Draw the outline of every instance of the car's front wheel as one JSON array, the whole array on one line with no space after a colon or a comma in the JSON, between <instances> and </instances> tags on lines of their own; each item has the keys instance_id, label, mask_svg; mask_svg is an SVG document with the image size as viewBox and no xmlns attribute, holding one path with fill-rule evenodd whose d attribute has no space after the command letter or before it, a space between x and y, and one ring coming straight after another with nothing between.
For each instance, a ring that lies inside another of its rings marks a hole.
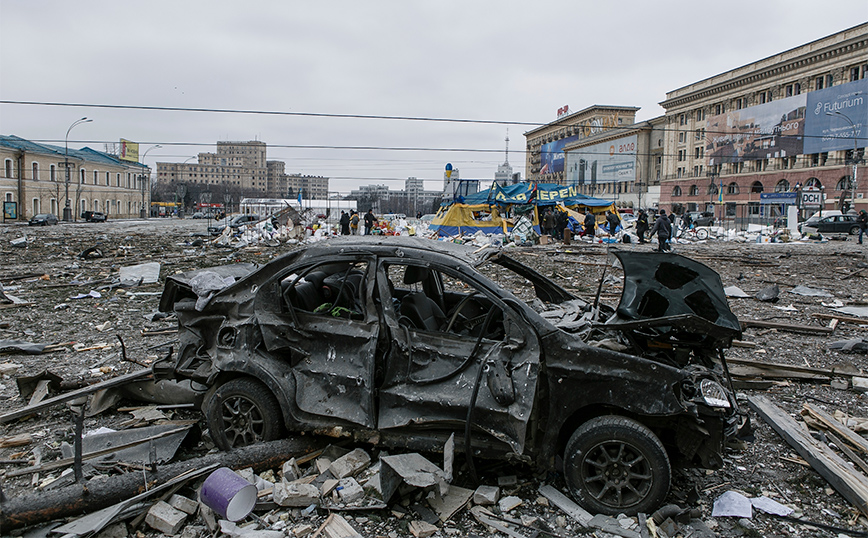
<instances>
[{"instance_id":1,"label":"car's front wheel","mask_svg":"<svg viewBox=\"0 0 868 538\"><path fill-rule=\"evenodd\" d=\"M640 512L651 513L662 503L669 490L671 475L670 463L664 447L656 435L649 429L637 421L621 416L608 415L590 420L577 429L568 442L564 457L564 469L567 486L575 499L584 507L592 513L635 515Z\"/></svg>"},{"instance_id":2,"label":"car's front wheel","mask_svg":"<svg viewBox=\"0 0 868 538\"><path fill-rule=\"evenodd\" d=\"M280 438L282 433L282 417L278 401L271 392L263 383L248 377L243 377L230 380L211 391L203 406L203 409L212 439L219 449L225 450Z\"/></svg>"}]
</instances>

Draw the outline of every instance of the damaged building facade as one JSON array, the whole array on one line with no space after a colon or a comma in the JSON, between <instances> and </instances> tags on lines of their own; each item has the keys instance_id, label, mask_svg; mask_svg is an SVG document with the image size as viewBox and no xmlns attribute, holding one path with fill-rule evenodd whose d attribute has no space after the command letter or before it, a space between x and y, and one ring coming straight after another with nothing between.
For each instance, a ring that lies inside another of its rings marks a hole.
<instances>
[{"instance_id":1,"label":"damaged building facade","mask_svg":"<svg viewBox=\"0 0 868 538\"><path fill-rule=\"evenodd\" d=\"M0 136L0 160L4 164L0 174L0 194L4 203L5 220L25 221L39 213L52 213L60 218L68 198L74 219L79 219L84 211L103 212L111 218L134 218L139 216L141 208L150 205L150 190L144 187L143 178L150 173L149 168L138 163L121 160L118 156L88 148L74 149L33 142L13 135ZM69 182L67 186L67 165L69 169Z\"/></svg>"}]
</instances>

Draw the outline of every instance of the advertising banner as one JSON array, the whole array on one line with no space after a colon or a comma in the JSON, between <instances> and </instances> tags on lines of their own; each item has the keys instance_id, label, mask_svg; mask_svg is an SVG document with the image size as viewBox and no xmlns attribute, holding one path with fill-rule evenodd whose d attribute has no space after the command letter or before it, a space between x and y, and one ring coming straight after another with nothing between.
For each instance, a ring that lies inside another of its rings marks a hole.
<instances>
[{"instance_id":1,"label":"advertising banner","mask_svg":"<svg viewBox=\"0 0 868 538\"><path fill-rule=\"evenodd\" d=\"M541 150L541 165L540 174L543 175L558 173L564 171L564 154L563 149L566 145L574 142L578 140L578 136L572 136L542 145Z\"/></svg>"},{"instance_id":2,"label":"advertising banner","mask_svg":"<svg viewBox=\"0 0 868 538\"><path fill-rule=\"evenodd\" d=\"M120 143L119 158L122 160L134 162L138 162L139 158L139 144L124 139L120 139Z\"/></svg>"},{"instance_id":3,"label":"advertising banner","mask_svg":"<svg viewBox=\"0 0 868 538\"><path fill-rule=\"evenodd\" d=\"M866 128L868 121L868 78L807 93L807 108L808 114L805 134L804 153L808 154L853 149L855 137L857 147L865 148L868 135Z\"/></svg>"},{"instance_id":4,"label":"advertising banner","mask_svg":"<svg viewBox=\"0 0 868 538\"><path fill-rule=\"evenodd\" d=\"M635 180L635 166L638 136L630 136L569 151L567 155L567 182L572 185L578 185L630 181Z\"/></svg>"},{"instance_id":5,"label":"advertising banner","mask_svg":"<svg viewBox=\"0 0 868 538\"><path fill-rule=\"evenodd\" d=\"M805 131L805 121L806 93L795 96L710 117L706 127L706 156L710 165L792 156L803 153L803 138Z\"/></svg>"}]
</instances>

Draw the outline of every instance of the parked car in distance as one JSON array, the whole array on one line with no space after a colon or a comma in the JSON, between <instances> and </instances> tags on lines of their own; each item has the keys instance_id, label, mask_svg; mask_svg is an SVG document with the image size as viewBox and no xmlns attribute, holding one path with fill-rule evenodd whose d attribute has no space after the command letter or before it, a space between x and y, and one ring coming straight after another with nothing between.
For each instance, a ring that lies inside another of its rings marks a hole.
<instances>
[{"instance_id":1,"label":"parked car in distance","mask_svg":"<svg viewBox=\"0 0 868 538\"><path fill-rule=\"evenodd\" d=\"M206 214L205 213L200 211L201 212L196 212L191 215L191 218L196 219L202 219L206 218Z\"/></svg>"},{"instance_id":2,"label":"parked car in distance","mask_svg":"<svg viewBox=\"0 0 868 538\"><path fill-rule=\"evenodd\" d=\"M241 226L257 222L262 219L256 214L243 214L241 215L236 215L229 220L228 227L234 230L238 230ZM213 235L218 235L222 233L227 226L227 224L217 225L208 227L208 231Z\"/></svg>"},{"instance_id":3,"label":"parked car in distance","mask_svg":"<svg viewBox=\"0 0 868 538\"><path fill-rule=\"evenodd\" d=\"M85 221L90 222L104 222L107 220L107 216L103 212L85 211L80 215Z\"/></svg>"},{"instance_id":4,"label":"parked car in distance","mask_svg":"<svg viewBox=\"0 0 868 538\"><path fill-rule=\"evenodd\" d=\"M715 218L713 213L707 211L703 212L695 211L697 212L688 212L692 223L696 226L711 226L714 224Z\"/></svg>"},{"instance_id":5,"label":"parked car in distance","mask_svg":"<svg viewBox=\"0 0 868 538\"><path fill-rule=\"evenodd\" d=\"M553 470L557 458L562 459L567 487L575 500L593 513L652 513L661 505L670 487L672 461L686 461L708 468L720 467L727 439L736 435L745 418L729 382L723 352L741 333L739 321L730 310L718 274L696 261L671 253L614 252L624 271L623 295L617 308L585 301L501 251L420 239L415 237L340 237L295 250L265 265L235 264L169 275L158 309L177 314L179 327L177 352L153 364L155 377L191 381L214 443L222 450L280 438L288 432L314 432L405 450L436 451L454 434L456 450L476 456L533 464L543 471ZM228 283L218 292L200 282Z\"/></svg>"},{"instance_id":6,"label":"parked car in distance","mask_svg":"<svg viewBox=\"0 0 868 538\"><path fill-rule=\"evenodd\" d=\"M58 218L55 214L47 213L34 215L30 220L28 225L33 226L40 225L38 226L55 225L59 223Z\"/></svg>"},{"instance_id":7,"label":"parked car in distance","mask_svg":"<svg viewBox=\"0 0 868 538\"><path fill-rule=\"evenodd\" d=\"M839 211L824 212L822 217L815 215L799 225L799 231L803 233L838 234L843 234L858 235L860 227L857 220L858 216L852 213L843 214Z\"/></svg>"}]
</instances>

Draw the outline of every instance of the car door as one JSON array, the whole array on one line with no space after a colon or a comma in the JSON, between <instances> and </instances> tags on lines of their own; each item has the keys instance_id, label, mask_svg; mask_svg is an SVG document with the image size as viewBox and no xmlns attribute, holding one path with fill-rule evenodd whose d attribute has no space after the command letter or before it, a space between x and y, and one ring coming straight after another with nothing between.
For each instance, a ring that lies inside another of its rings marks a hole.
<instances>
[{"instance_id":1,"label":"car door","mask_svg":"<svg viewBox=\"0 0 868 538\"><path fill-rule=\"evenodd\" d=\"M255 310L267 353L290 364L294 389L294 402L298 411L307 415L297 418L304 422L335 426L335 418L368 428L376 427L373 382L376 350L379 333L379 321L372 297L374 279L368 274L372 266L367 259L331 259L322 262L293 267L277 275L257 293L263 297Z\"/></svg>"},{"instance_id":2,"label":"car door","mask_svg":"<svg viewBox=\"0 0 868 538\"><path fill-rule=\"evenodd\" d=\"M380 260L377 272L379 294L384 298L382 313L391 344L387 353L381 382L378 386L379 401L378 424L380 430L416 428L463 432L467 419L472 418L474 436L490 437L506 443L516 453L522 453L536 393L540 351L537 335L497 296L504 291L487 288L470 276L473 270L467 267L459 272L454 265L421 264L396 258Z\"/></svg>"}]
</instances>

